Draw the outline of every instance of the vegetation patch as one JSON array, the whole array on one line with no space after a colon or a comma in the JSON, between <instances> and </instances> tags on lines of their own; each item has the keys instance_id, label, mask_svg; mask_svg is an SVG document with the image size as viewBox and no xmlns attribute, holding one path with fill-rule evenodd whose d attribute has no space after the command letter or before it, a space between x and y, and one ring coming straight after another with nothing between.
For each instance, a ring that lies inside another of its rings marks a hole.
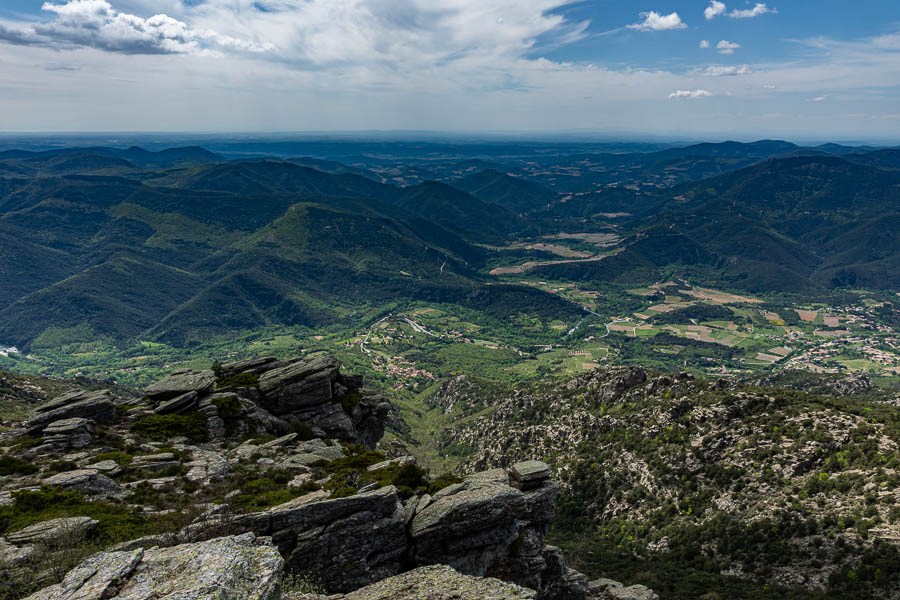
<instances>
[{"instance_id":1,"label":"vegetation patch","mask_svg":"<svg viewBox=\"0 0 900 600\"><path fill-rule=\"evenodd\" d=\"M208 441L209 435L205 416L197 411L181 415L147 415L137 420L131 427L132 432L154 441L164 441L176 437L184 436L193 443L200 443Z\"/></svg>"},{"instance_id":2,"label":"vegetation patch","mask_svg":"<svg viewBox=\"0 0 900 600\"><path fill-rule=\"evenodd\" d=\"M0 476L17 475L29 475L35 473L39 470L38 467L27 461L19 458L8 456L0 457Z\"/></svg>"},{"instance_id":3,"label":"vegetation patch","mask_svg":"<svg viewBox=\"0 0 900 600\"><path fill-rule=\"evenodd\" d=\"M222 388L228 387L235 388L249 388L258 387L259 381L259 377L257 374L249 373L239 373L217 381L217 387Z\"/></svg>"},{"instance_id":4,"label":"vegetation patch","mask_svg":"<svg viewBox=\"0 0 900 600\"><path fill-rule=\"evenodd\" d=\"M132 462L133 456L127 453L119 451L115 451L111 452L103 453L94 457L93 461L94 463L111 460L122 466L127 466Z\"/></svg>"}]
</instances>

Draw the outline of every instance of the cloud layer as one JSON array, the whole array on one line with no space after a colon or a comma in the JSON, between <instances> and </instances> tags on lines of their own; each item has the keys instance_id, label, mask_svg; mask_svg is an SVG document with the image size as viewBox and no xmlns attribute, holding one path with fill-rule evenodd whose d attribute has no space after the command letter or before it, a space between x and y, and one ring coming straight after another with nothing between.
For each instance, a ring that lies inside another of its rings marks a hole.
<instances>
[{"instance_id":1,"label":"cloud layer","mask_svg":"<svg viewBox=\"0 0 900 600\"><path fill-rule=\"evenodd\" d=\"M10 27L0 23L0 40L19 45L32 45L58 49L89 47L107 51L128 54L200 54L221 51L266 52L275 49L271 44L263 44L219 34L214 31L193 29L183 22L163 14L158 14L147 19L130 14L118 12L105 0L70 0L64 4L43 3L42 10L56 15L56 19L48 23Z\"/></svg>"}]
</instances>

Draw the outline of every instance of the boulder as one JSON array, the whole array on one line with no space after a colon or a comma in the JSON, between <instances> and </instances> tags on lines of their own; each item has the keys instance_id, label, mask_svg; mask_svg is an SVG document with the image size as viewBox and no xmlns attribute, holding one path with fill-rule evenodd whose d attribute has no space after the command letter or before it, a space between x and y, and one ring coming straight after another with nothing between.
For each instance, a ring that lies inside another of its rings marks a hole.
<instances>
[{"instance_id":1,"label":"boulder","mask_svg":"<svg viewBox=\"0 0 900 600\"><path fill-rule=\"evenodd\" d=\"M349 594L343 597L347 600L522 600L536 599L537 595L535 591L490 578L478 578L461 574L447 566L441 565L421 567L400 575L395 576ZM290 595L284 600L291 600Z\"/></svg>"},{"instance_id":2,"label":"boulder","mask_svg":"<svg viewBox=\"0 0 900 600\"><path fill-rule=\"evenodd\" d=\"M37 551L34 546L16 546L9 543L4 539L0 537L0 572L10 573L9 569L19 567L36 557Z\"/></svg>"},{"instance_id":3,"label":"boulder","mask_svg":"<svg viewBox=\"0 0 900 600\"><path fill-rule=\"evenodd\" d=\"M122 472L121 466L113 460L106 460L88 465L88 468L96 470L107 476L114 477Z\"/></svg>"},{"instance_id":4,"label":"boulder","mask_svg":"<svg viewBox=\"0 0 900 600\"><path fill-rule=\"evenodd\" d=\"M592 598L599 600L659 600L659 596L652 590L642 585L634 585L627 587L620 583L609 579L599 579L594 581L590 582L588 588Z\"/></svg>"},{"instance_id":5,"label":"boulder","mask_svg":"<svg viewBox=\"0 0 900 600\"><path fill-rule=\"evenodd\" d=\"M152 385L145 390L145 395L153 401L162 402L176 398L192 392L203 394L211 391L215 384L214 374L210 371L179 370L173 373L164 379Z\"/></svg>"},{"instance_id":6,"label":"boulder","mask_svg":"<svg viewBox=\"0 0 900 600\"><path fill-rule=\"evenodd\" d=\"M71 392L56 398L48 403L36 408L26 426L29 435L36 435L42 432L50 424L75 418L89 419L97 423L109 423L115 421L115 410L114 397L111 392L105 390L94 392Z\"/></svg>"},{"instance_id":7,"label":"boulder","mask_svg":"<svg viewBox=\"0 0 900 600\"><path fill-rule=\"evenodd\" d=\"M190 469L185 476L188 480L197 482L206 483L212 480L226 476L230 471L230 464L221 454L211 451L196 449L192 449L192 460L184 465Z\"/></svg>"},{"instance_id":8,"label":"boulder","mask_svg":"<svg viewBox=\"0 0 900 600\"><path fill-rule=\"evenodd\" d=\"M49 587L29 597L28 600L155 600L162 598L176 600L277 600L280 595L280 578L283 560L270 541L249 534L166 548L136 549L128 551L102 553L89 558L68 574L60 584Z\"/></svg>"},{"instance_id":9,"label":"boulder","mask_svg":"<svg viewBox=\"0 0 900 600\"><path fill-rule=\"evenodd\" d=\"M71 517L38 522L21 530L5 535L8 541L18 546L31 545L40 543L47 544L63 544L76 542L96 528L99 522L88 517Z\"/></svg>"},{"instance_id":10,"label":"boulder","mask_svg":"<svg viewBox=\"0 0 900 600\"><path fill-rule=\"evenodd\" d=\"M176 457L173 453L166 452L156 454L139 456L135 456L132 461L131 466L135 469L150 471L164 471L171 468L181 466L181 462Z\"/></svg>"},{"instance_id":11,"label":"boulder","mask_svg":"<svg viewBox=\"0 0 900 600\"><path fill-rule=\"evenodd\" d=\"M514 483L519 489L528 490L540 487L542 483L551 478L551 472L549 466L540 461L533 460L516 463L510 469L510 474Z\"/></svg>"},{"instance_id":12,"label":"boulder","mask_svg":"<svg viewBox=\"0 0 900 600\"><path fill-rule=\"evenodd\" d=\"M504 482L488 477L467 478L463 483L452 485L437 493L426 507L417 510L410 526L410 533L415 546L414 559L417 564L447 564L466 574L483 576L508 557L509 548L519 535L519 517L525 512L526 506L524 495Z\"/></svg>"},{"instance_id":13,"label":"boulder","mask_svg":"<svg viewBox=\"0 0 900 600\"><path fill-rule=\"evenodd\" d=\"M163 415L168 414L178 414L194 410L198 404L198 394L195 390L166 401L161 402L153 411L157 414Z\"/></svg>"},{"instance_id":14,"label":"boulder","mask_svg":"<svg viewBox=\"0 0 900 600\"><path fill-rule=\"evenodd\" d=\"M95 421L83 418L75 417L52 422L44 428L43 435L44 446L48 446L56 450L65 450L86 447L92 443Z\"/></svg>"},{"instance_id":15,"label":"boulder","mask_svg":"<svg viewBox=\"0 0 900 600\"><path fill-rule=\"evenodd\" d=\"M381 462L367 467L367 471L371 472L394 466L404 466L418 463L415 457L407 455Z\"/></svg>"},{"instance_id":16,"label":"boulder","mask_svg":"<svg viewBox=\"0 0 900 600\"><path fill-rule=\"evenodd\" d=\"M273 357L260 358L234 362L221 365L221 374L223 378L226 378L243 373L250 373L258 375L272 369L274 364L278 362L277 358Z\"/></svg>"},{"instance_id":17,"label":"boulder","mask_svg":"<svg viewBox=\"0 0 900 600\"><path fill-rule=\"evenodd\" d=\"M119 499L125 496L126 492L113 480L94 469L81 469L57 474L42 481L43 485L54 486L77 491L92 499L107 499L114 498Z\"/></svg>"},{"instance_id":18,"label":"boulder","mask_svg":"<svg viewBox=\"0 0 900 600\"><path fill-rule=\"evenodd\" d=\"M267 409L275 415L281 415L296 412L302 409L332 401L332 385L338 375L341 364L339 360L329 357L319 357L309 360L305 360L266 372L259 379L259 389L265 399Z\"/></svg>"}]
</instances>

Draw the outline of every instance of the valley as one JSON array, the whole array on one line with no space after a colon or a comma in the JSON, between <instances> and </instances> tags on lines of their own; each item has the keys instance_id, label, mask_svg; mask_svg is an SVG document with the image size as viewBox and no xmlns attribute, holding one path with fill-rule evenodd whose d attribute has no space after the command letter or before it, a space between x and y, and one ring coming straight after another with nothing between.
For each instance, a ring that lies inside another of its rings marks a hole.
<instances>
[{"instance_id":1,"label":"valley","mask_svg":"<svg viewBox=\"0 0 900 600\"><path fill-rule=\"evenodd\" d=\"M171 373L258 360L337 361L384 394L393 407L378 448L391 458L410 456L432 472L465 474L532 459L546 462L562 486L549 539L566 551L568 561L592 576L650 584L667 598L726 597L821 599L833 589L878 600L895 580L861 564L889 565L896 558L896 405L900 382L900 249L897 244L898 180L889 150L834 154L764 142L597 152L562 146L459 149L421 161L400 143L368 152L303 157L272 154L250 158L194 148L155 152L102 148L0 153L0 341L0 414L14 430L35 406L68 389L111 389L128 398Z\"/></svg>"}]
</instances>

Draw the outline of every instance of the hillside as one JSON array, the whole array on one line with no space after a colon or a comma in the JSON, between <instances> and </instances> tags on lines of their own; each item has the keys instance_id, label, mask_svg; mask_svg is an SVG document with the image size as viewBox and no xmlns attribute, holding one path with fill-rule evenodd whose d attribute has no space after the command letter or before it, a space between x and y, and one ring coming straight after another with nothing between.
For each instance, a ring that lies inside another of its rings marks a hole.
<instances>
[{"instance_id":1,"label":"hillside","mask_svg":"<svg viewBox=\"0 0 900 600\"><path fill-rule=\"evenodd\" d=\"M452 186L469 193L483 201L503 206L519 214L545 209L558 198L557 194L548 189L517 177L513 177L492 169L488 169L453 181Z\"/></svg>"},{"instance_id":2,"label":"hillside","mask_svg":"<svg viewBox=\"0 0 900 600\"><path fill-rule=\"evenodd\" d=\"M638 227L638 234L626 240L621 254L594 265L565 265L544 267L539 270L547 275L602 280L609 274L620 279L624 274L634 279L657 280L665 267L693 265L680 271L701 278L710 284L758 292L786 291L796 293L819 293L838 287L893 289L900 285L900 239L893 224L900 212L900 177L894 172L830 156L808 156L777 159L703 181L675 187L656 203L653 214ZM665 255L646 257L644 240L656 238L667 229L671 233Z\"/></svg>"},{"instance_id":3,"label":"hillside","mask_svg":"<svg viewBox=\"0 0 900 600\"><path fill-rule=\"evenodd\" d=\"M896 397L873 390L865 378L853 382L814 376L795 379L805 389L812 381L819 393L694 378L689 374L667 375L634 368L589 373L568 380L510 387L503 393L493 385L487 394L478 393L479 382L442 388L431 402L446 425L438 452L463 463L463 469L502 466L518 459L547 460L564 482L554 539L576 557L576 566L592 575L644 581L667 599L695 599L713 591L721 598L885 598L898 588L896 564L900 561L897 462L900 434ZM786 385L786 377L769 385Z\"/></svg>"},{"instance_id":4,"label":"hillside","mask_svg":"<svg viewBox=\"0 0 900 600\"><path fill-rule=\"evenodd\" d=\"M353 174L335 174L280 161L244 161L111 175L96 175L108 167L102 154L99 159L80 163L79 173L37 177L0 179L0 238L9 240L0 262L5 281L0 297L0 340L27 349L35 342L47 348L62 340L106 339L115 343L147 336L179 345L240 329L246 330L276 324L315 327L347 321L364 307L406 299L484 306L486 297L501 315L505 306L516 312L527 297L536 310L576 315L580 309L531 288L488 285L475 274L484 262L485 251L469 241L501 240L523 226L517 215L439 183L403 191ZM71 160L71 153L58 153L50 158Z\"/></svg>"}]
</instances>

